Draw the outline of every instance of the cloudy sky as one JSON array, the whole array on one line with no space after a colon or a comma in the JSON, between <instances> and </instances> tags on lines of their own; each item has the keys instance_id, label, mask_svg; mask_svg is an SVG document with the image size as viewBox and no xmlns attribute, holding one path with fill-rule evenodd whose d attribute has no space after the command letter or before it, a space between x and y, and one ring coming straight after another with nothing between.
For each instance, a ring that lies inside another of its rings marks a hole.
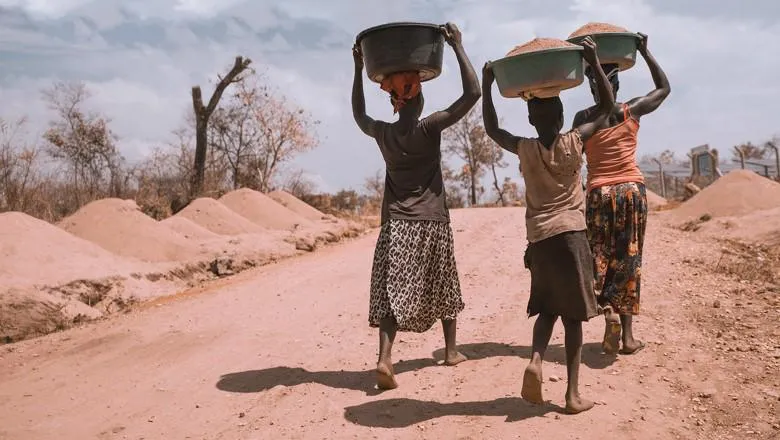
<instances>
[{"instance_id":1,"label":"cloudy sky","mask_svg":"<svg viewBox=\"0 0 780 440\"><path fill-rule=\"evenodd\" d=\"M326 190L361 186L365 177L384 167L376 146L353 125L349 100L352 75L351 47L356 34L365 28L390 21L456 22L463 32L467 52L478 71L486 60L499 58L511 48L534 37L564 37L587 21L609 22L649 34L649 46L670 77L673 93L660 110L642 120L640 154L672 149L682 155L692 147L706 142L722 151L742 141L760 142L780 133L776 104L780 99L780 57L776 46L780 43L780 2L773 0L732 1L728 0L384 0L219 0L0 0L0 118L13 119L26 114L31 122L31 133L43 131L50 116L38 91L55 80L83 80L94 93L89 105L113 118L112 128L120 136L123 155L136 161L154 146L172 140L171 131L180 126L190 106L189 89L199 83L210 93L209 80L230 66L235 55L249 56L272 84L319 119L320 147L295 162ZM451 51L445 55L445 70L439 80L425 84L427 113L447 106L460 92L457 65ZM621 99L648 93L653 83L642 61L621 77ZM532 135L521 101L496 99L506 127L517 134ZM369 111L375 117L388 120L393 114L384 94L373 84L365 82ZM568 125L575 111L592 101L586 85L563 93Z\"/></svg>"}]
</instances>

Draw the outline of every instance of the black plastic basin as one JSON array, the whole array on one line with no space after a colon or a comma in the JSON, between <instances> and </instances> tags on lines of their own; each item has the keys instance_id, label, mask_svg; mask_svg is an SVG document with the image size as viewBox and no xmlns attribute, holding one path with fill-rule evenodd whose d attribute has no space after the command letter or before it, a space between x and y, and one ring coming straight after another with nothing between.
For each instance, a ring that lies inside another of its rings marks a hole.
<instances>
[{"instance_id":1,"label":"black plastic basin","mask_svg":"<svg viewBox=\"0 0 780 440\"><path fill-rule=\"evenodd\" d=\"M388 74L404 71L416 71L420 72L421 81L426 81L436 78L441 74L444 48L444 36L439 25L420 23L389 23L367 29L358 34L356 41L361 47L368 76L373 82L381 82Z\"/></svg>"}]
</instances>

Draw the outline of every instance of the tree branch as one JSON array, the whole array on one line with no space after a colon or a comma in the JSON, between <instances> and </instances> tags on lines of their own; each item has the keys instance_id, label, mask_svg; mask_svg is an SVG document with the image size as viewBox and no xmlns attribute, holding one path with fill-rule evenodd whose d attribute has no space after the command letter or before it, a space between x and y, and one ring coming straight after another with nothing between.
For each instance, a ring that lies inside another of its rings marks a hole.
<instances>
[{"instance_id":1,"label":"tree branch","mask_svg":"<svg viewBox=\"0 0 780 440\"><path fill-rule=\"evenodd\" d=\"M194 86L191 93L192 97L193 107L194 113L196 117L200 117L204 109L202 98L202 92L200 86Z\"/></svg>"},{"instance_id":2,"label":"tree branch","mask_svg":"<svg viewBox=\"0 0 780 440\"><path fill-rule=\"evenodd\" d=\"M243 58L242 56L238 56L235 60L234 65L224 78L220 78L215 90L210 99L208 105L205 109L205 114L210 115L216 108L221 97L228 85L240 81L239 75L248 68L252 61L248 58Z\"/></svg>"}]
</instances>

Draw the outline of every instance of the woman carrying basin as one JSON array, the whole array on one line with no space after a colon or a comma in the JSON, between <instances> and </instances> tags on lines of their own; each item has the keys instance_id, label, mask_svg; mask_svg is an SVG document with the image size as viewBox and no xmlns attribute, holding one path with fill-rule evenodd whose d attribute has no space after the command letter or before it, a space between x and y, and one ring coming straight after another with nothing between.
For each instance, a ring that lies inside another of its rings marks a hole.
<instances>
[{"instance_id":1,"label":"woman carrying basin","mask_svg":"<svg viewBox=\"0 0 780 440\"><path fill-rule=\"evenodd\" d=\"M634 354L644 348L644 343L634 338L631 318L639 313L643 245L648 211L644 178L637 164L636 155L640 118L656 110L670 94L670 86L666 75L648 49L646 34L629 34L624 29L600 23L590 23L571 35L569 42L590 34L602 47L612 44L615 50L620 50L621 40L627 37L632 46L624 57L615 57L618 53L599 55L615 98L619 87L618 72L631 67L637 50L647 63L656 88L646 95L634 98L624 103L616 102L609 118L599 124L599 129L585 144L584 152L587 160L587 199L586 214L589 240L594 259L596 289L599 293L599 302L605 309L606 328L602 345L606 353ZM575 127L594 119L596 106L577 112L573 123ZM586 72L596 104L600 101L596 90L593 69L587 68Z\"/></svg>"},{"instance_id":2,"label":"woman carrying basin","mask_svg":"<svg viewBox=\"0 0 780 440\"><path fill-rule=\"evenodd\" d=\"M379 357L376 371L378 389L397 388L391 356L396 331L426 332L440 319L443 325L445 344L445 364L455 365L467 359L456 350L456 317L464 308L454 254L453 234L450 226L441 166L441 133L466 115L479 99L481 94L478 79L462 45L461 33L453 23L442 26L406 24L388 25L370 29L361 34L353 50L355 67L352 97L353 115L360 129L375 140L386 164L386 175L381 217L382 225L374 255L370 292L369 326L379 328ZM453 48L460 67L464 92L451 106L421 119L424 103L421 81L435 78L440 72L444 39ZM366 114L363 81L364 61L370 78L376 82L390 95L390 102L398 118L394 123L375 120Z\"/></svg>"}]
</instances>

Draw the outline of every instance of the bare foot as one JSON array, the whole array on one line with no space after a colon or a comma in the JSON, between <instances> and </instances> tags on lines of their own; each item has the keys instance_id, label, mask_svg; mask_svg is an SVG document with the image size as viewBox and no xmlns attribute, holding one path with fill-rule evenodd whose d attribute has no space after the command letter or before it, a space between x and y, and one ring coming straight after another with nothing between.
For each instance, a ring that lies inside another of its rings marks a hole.
<instances>
[{"instance_id":1,"label":"bare foot","mask_svg":"<svg viewBox=\"0 0 780 440\"><path fill-rule=\"evenodd\" d=\"M566 404L565 411L569 414L576 414L590 410L594 407L594 402L584 399L579 396L566 396Z\"/></svg>"},{"instance_id":2,"label":"bare foot","mask_svg":"<svg viewBox=\"0 0 780 440\"><path fill-rule=\"evenodd\" d=\"M623 343L623 347L620 351L620 354L627 355L631 355L636 353L642 350L645 346L644 342L636 340L632 340Z\"/></svg>"},{"instance_id":3,"label":"bare foot","mask_svg":"<svg viewBox=\"0 0 780 440\"><path fill-rule=\"evenodd\" d=\"M621 333L621 326L619 316L612 310L611 306L605 306L605 332L602 347L603 351L607 354L613 355L618 353Z\"/></svg>"},{"instance_id":4,"label":"bare foot","mask_svg":"<svg viewBox=\"0 0 780 440\"><path fill-rule=\"evenodd\" d=\"M444 364L448 366L453 366L457 365L462 362L463 362L469 359L466 356L459 352L456 351L452 353L445 356Z\"/></svg>"},{"instance_id":5,"label":"bare foot","mask_svg":"<svg viewBox=\"0 0 780 440\"><path fill-rule=\"evenodd\" d=\"M395 379L393 369L391 364L389 365L381 362L377 364L376 372L377 382L377 388L381 390L390 390L399 387Z\"/></svg>"},{"instance_id":6,"label":"bare foot","mask_svg":"<svg viewBox=\"0 0 780 440\"><path fill-rule=\"evenodd\" d=\"M522 389L521 394L522 398L529 402L537 404L543 404L544 402L542 394L542 373L541 366L530 363L527 367L524 373Z\"/></svg>"}]
</instances>

